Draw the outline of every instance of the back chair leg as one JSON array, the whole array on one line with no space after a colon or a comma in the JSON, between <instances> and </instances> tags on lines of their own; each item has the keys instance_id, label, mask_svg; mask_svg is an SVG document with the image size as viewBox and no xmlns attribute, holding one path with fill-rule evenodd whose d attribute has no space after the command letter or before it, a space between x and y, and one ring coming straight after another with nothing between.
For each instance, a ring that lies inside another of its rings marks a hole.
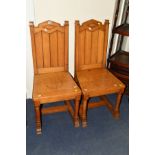
<instances>
[{"instance_id":1,"label":"back chair leg","mask_svg":"<svg viewBox=\"0 0 155 155\"><path fill-rule=\"evenodd\" d=\"M76 97L75 101L75 105L74 116L74 127L79 127L80 126L79 121L79 107L80 101L80 97Z\"/></svg>"},{"instance_id":2,"label":"back chair leg","mask_svg":"<svg viewBox=\"0 0 155 155\"><path fill-rule=\"evenodd\" d=\"M82 110L82 127L87 127L87 106L88 102L86 101L88 101L88 97L84 96L83 97Z\"/></svg>"},{"instance_id":3,"label":"back chair leg","mask_svg":"<svg viewBox=\"0 0 155 155\"><path fill-rule=\"evenodd\" d=\"M38 101L34 101L35 109L36 125L36 134L41 134L41 117L40 106L40 102Z\"/></svg>"},{"instance_id":4,"label":"back chair leg","mask_svg":"<svg viewBox=\"0 0 155 155\"><path fill-rule=\"evenodd\" d=\"M122 95L124 93L120 92L117 94L117 98L115 107L113 111L113 115L117 120L120 116L120 106Z\"/></svg>"}]
</instances>

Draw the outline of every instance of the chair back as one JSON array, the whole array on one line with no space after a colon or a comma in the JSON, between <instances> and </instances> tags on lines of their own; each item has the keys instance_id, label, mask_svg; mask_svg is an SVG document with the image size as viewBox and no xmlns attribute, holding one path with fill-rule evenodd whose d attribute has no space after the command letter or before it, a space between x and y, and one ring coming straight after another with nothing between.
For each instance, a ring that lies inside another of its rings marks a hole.
<instances>
[{"instance_id":1,"label":"chair back","mask_svg":"<svg viewBox=\"0 0 155 155\"><path fill-rule=\"evenodd\" d=\"M108 37L109 21L107 20L106 19L103 25L101 22L92 19L88 21L87 21L80 25L79 21L76 21L75 24L75 71L90 69L106 67L106 55L107 51Z\"/></svg>"},{"instance_id":2,"label":"chair back","mask_svg":"<svg viewBox=\"0 0 155 155\"><path fill-rule=\"evenodd\" d=\"M36 74L40 74L52 72L67 71L68 71L68 28L69 24L68 21L65 21L64 26L62 26L58 23L51 21L46 21L44 22L37 25L39 26L34 26L34 22L30 22L31 41L32 45L33 60L34 72Z\"/></svg>"}]
</instances>

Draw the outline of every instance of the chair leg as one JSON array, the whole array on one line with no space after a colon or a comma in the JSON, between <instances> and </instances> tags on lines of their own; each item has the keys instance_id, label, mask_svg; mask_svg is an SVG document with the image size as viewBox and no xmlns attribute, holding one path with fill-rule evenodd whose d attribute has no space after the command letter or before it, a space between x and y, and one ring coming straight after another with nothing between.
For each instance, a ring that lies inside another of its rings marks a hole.
<instances>
[{"instance_id":1,"label":"chair leg","mask_svg":"<svg viewBox=\"0 0 155 155\"><path fill-rule=\"evenodd\" d=\"M115 107L113 111L113 115L117 120L120 116L120 106L122 94L122 92L120 92L117 94L117 98Z\"/></svg>"},{"instance_id":2,"label":"chair leg","mask_svg":"<svg viewBox=\"0 0 155 155\"><path fill-rule=\"evenodd\" d=\"M40 114L41 116L40 109L40 102L38 101L34 101L35 109L36 125L36 134L41 134L41 117Z\"/></svg>"},{"instance_id":3,"label":"chair leg","mask_svg":"<svg viewBox=\"0 0 155 155\"><path fill-rule=\"evenodd\" d=\"M75 100L75 104L74 117L74 127L79 127L80 126L79 121L79 109L80 97L77 97Z\"/></svg>"},{"instance_id":4,"label":"chair leg","mask_svg":"<svg viewBox=\"0 0 155 155\"><path fill-rule=\"evenodd\" d=\"M88 97L83 96L85 97L83 97L82 110L82 127L87 127L87 103Z\"/></svg>"}]
</instances>

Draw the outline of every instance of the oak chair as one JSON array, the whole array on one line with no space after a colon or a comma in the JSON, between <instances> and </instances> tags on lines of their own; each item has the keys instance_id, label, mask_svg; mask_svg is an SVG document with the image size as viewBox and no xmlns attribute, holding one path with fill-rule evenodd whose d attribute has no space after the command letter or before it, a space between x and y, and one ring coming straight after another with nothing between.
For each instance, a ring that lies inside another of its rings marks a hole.
<instances>
[{"instance_id":1,"label":"oak chair","mask_svg":"<svg viewBox=\"0 0 155 155\"><path fill-rule=\"evenodd\" d=\"M73 119L74 124L75 128L79 126L79 120L78 116L79 106L79 102L81 94L81 91L77 85L68 71L68 30L69 24L66 20L63 27L58 23L51 21L46 21L44 22L37 25L39 26L34 26L33 22L30 22L31 41L32 45L33 62L34 70L33 98L35 108L36 122L36 133L41 135L41 114L48 114L58 112L68 111L71 115ZM65 101L65 104L60 106L44 107L41 108L41 105L50 102L56 102L59 101ZM71 105L69 100L73 99L75 100L75 105L74 111Z\"/></svg>"},{"instance_id":2,"label":"oak chair","mask_svg":"<svg viewBox=\"0 0 155 155\"><path fill-rule=\"evenodd\" d=\"M75 80L78 84L80 87L82 91L82 104L80 108L80 116L82 120L82 126L85 127L87 126L87 109L89 108L93 108L103 106L103 105L107 107L112 113L115 118L119 118L120 113L119 110L120 103L122 94L124 91L125 85L111 73L106 69L106 56L108 40L108 35L109 21L105 19L104 25L103 23L92 19L87 21L80 25L79 21L75 21ZM113 94L111 93L117 93L117 98L115 106L113 106L105 95L109 94ZM92 103L88 103L88 99L95 96L99 96L101 101Z\"/></svg>"}]
</instances>

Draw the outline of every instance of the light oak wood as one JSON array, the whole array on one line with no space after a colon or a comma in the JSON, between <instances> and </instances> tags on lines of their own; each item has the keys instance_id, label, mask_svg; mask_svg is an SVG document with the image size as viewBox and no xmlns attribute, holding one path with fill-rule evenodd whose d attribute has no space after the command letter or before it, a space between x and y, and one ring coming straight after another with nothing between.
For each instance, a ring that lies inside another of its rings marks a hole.
<instances>
[{"instance_id":1,"label":"light oak wood","mask_svg":"<svg viewBox=\"0 0 155 155\"><path fill-rule=\"evenodd\" d=\"M68 107L65 105L61 105L63 106L57 106L45 108L42 108L41 111L42 114L48 114L60 112L64 112L67 111Z\"/></svg>"},{"instance_id":2,"label":"light oak wood","mask_svg":"<svg viewBox=\"0 0 155 155\"><path fill-rule=\"evenodd\" d=\"M39 74L45 73L56 72L60 72L65 70L65 67L50 67L48 68L39 68L38 71Z\"/></svg>"},{"instance_id":3,"label":"light oak wood","mask_svg":"<svg viewBox=\"0 0 155 155\"><path fill-rule=\"evenodd\" d=\"M75 27L76 27L75 33L76 37L75 40L76 44L75 48L76 52L75 54L76 58L75 59L76 67L76 71L85 69L89 68L89 67L86 68L82 66L88 65L86 66L90 65L90 67L91 68L100 68L101 64L104 68L106 65L106 54L108 33L106 33L108 30L108 26L109 24L107 20L106 20L104 25L100 22L95 20L91 20L87 22L86 22L81 25L80 26L79 21L76 21Z\"/></svg>"},{"instance_id":4,"label":"light oak wood","mask_svg":"<svg viewBox=\"0 0 155 155\"><path fill-rule=\"evenodd\" d=\"M43 73L48 72L46 71L44 72L43 70L47 68L58 67L60 67L64 69L63 71L67 71L66 65L68 64L68 27L69 25L67 21L65 22L64 26L62 26L59 24L55 22L49 21L47 21L42 24L37 25L39 26L34 27L33 23L31 21L30 27L31 33L32 47L34 66L35 74L38 74L39 70L41 69ZM55 72L55 70L52 71Z\"/></svg>"},{"instance_id":5,"label":"light oak wood","mask_svg":"<svg viewBox=\"0 0 155 155\"><path fill-rule=\"evenodd\" d=\"M119 108L122 94L124 91L125 85L111 73L106 69L106 60L108 40L108 35L109 21L105 19L104 25L100 22L93 19L88 21L87 21L80 25L79 21L75 21L75 80L80 87L82 91L83 98L82 99L82 104L80 108L80 116L82 120L82 126L85 127L87 126L87 109L89 108L93 108L102 106L106 106L111 112L115 118L119 118ZM112 105L105 96L103 98L103 95L111 94L113 93L117 93L118 95L115 107L112 106ZM89 98L91 97L95 97L96 96L101 96L101 101L97 103L88 103Z\"/></svg>"},{"instance_id":6,"label":"light oak wood","mask_svg":"<svg viewBox=\"0 0 155 155\"><path fill-rule=\"evenodd\" d=\"M47 67L48 69L51 65L51 63L50 56L51 58L50 49L49 38L50 40L48 33L47 33L43 31L42 34L43 43L44 55L43 59L45 68Z\"/></svg>"},{"instance_id":7,"label":"light oak wood","mask_svg":"<svg viewBox=\"0 0 155 155\"><path fill-rule=\"evenodd\" d=\"M36 119L36 133L41 135L41 114L50 114L58 112L68 111L72 118L75 127L79 127L79 116L78 116L80 96L81 96L81 91L77 85L68 71L68 30L69 24L66 20L63 27L58 23L51 21L46 21L42 23L35 27L32 21L30 24L31 39L32 45L32 49L34 69L33 97L35 107ZM40 104L45 104L51 102L56 102L59 101L65 101L65 105L61 106L54 106L46 108L41 108ZM75 100L74 110L69 101L70 100Z\"/></svg>"},{"instance_id":8,"label":"light oak wood","mask_svg":"<svg viewBox=\"0 0 155 155\"><path fill-rule=\"evenodd\" d=\"M42 74L34 76L34 80L33 95L33 99L39 99L43 105L44 104L47 102L54 102L62 100L65 100L74 99L76 95L80 95L81 92L79 88L74 81L71 76L68 72L53 72L55 73L50 73Z\"/></svg>"},{"instance_id":9,"label":"light oak wood","mask_svg":"<svg viewBox=\"0 0 155 155\"><path fill-rule=\"evenodd\" d=\"M40 105L40 101L38 100L34 100L35 111L36 121L36 132L37 134L41 134L41 118Z\"/></svg>"}]
</instances>

